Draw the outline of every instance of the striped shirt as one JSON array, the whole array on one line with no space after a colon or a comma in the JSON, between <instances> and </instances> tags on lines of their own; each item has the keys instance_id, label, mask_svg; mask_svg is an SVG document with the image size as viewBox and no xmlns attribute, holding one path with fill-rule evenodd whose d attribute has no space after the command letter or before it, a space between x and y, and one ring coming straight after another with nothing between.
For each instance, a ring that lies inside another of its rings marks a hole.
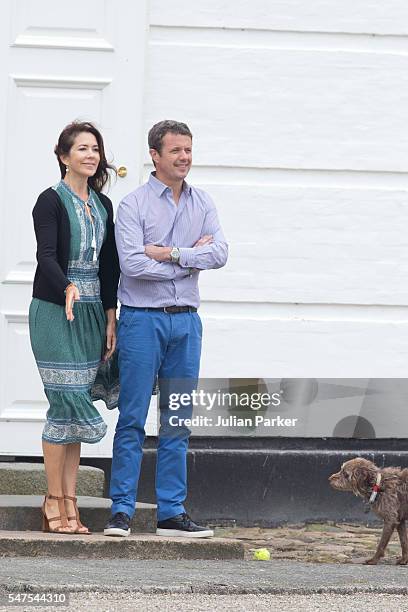
<instances>
[{"instance_id":1,"label":"striped shirt","mask_svg":"<svg viewBox=\"0 0 408 612\"><path fill-rule=\"evenodd\" d=\"M207 193L184 182L178 205L174 201L171 189L156 178L152 172L147 183L139 187L124 198L119 205L115 225L115 234L120 263L121 273L118 296L121 303L128 306L147 307L184 306L188 305L198 307L200 302L198 283L199 272L203 270L219 268L226 264L228 253L228 247L219 223L215 206ZM177 246L180 250L180 259L178 264L167 262L158 262L145 255L144 247L149 244L164 246ZM209 245L194 247L195 243L204 235L213 235L213 242Z\"/></svg>"}]
</instances>

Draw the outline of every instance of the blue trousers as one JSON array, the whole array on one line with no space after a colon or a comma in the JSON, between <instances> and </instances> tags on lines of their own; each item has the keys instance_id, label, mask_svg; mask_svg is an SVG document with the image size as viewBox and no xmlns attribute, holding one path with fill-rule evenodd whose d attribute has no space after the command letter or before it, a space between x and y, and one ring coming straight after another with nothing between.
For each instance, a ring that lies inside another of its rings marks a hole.
<instances>
[{"instance_id":1,"label":"blue trousers","mask_svg":"<svg viewBox=\"0 0 408 612\"><path fill-rule=\"evenodd\" d=\"M112 502L112 514L123 512L132 517L135 511L137 488L140 472L146 420L154 383L158 374L160 393L160 422L156 469L157 520L164 520L185 511L183 504L187 494L187 474L186 459L190 429L177 423L179 418L192 418L192 405L184 406L176 412L169 409L169 393L190 392L197 384L201 351L202 324L198 314L189 312L176 314L134 309L122 305L118 333L118 349L120 376L119 416L114 437L110 495ZM177 415L176 426L172 418L175 414Z\"/></svg>"}]
</instances>

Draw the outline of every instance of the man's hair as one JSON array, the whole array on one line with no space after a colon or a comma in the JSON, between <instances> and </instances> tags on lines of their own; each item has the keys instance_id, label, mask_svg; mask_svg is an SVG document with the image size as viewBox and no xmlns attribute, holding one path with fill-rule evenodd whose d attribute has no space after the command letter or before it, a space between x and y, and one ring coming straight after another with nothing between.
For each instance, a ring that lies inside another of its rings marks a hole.
<instances>
[{"instance_id":1,"label":"man's hair","mask_svg":"<svg viewBox=\"0 0 408 612\"><path fill-rule=\"evenodd\" d=\"M163 120L154 125L150 130L148 134L148 141L149 149L155 149L160 155L162 148L164 136L168 133L178 134L188 136L192 139L192 134L188 126L184 123L172 120Z\"/></svg>"}]
</instances>

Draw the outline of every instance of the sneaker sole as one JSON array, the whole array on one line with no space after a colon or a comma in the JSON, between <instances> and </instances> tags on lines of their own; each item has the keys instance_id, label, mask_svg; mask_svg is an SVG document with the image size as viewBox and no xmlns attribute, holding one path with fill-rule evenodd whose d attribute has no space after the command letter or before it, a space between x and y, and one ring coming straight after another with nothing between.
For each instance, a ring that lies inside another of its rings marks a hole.
<instances>
[{"instance_id":1,"label":"sneaker sole","mask_svg":"<svg viewBox=\"0 0 408 612\"><path fill-rule=\"evenodd\" d=\"M156 528L156 535L162 536L173 537L179 537L200 538L213 537L215 533L211 530L208 530L196 532L191 532L180 530L176 530L160 528Z\"/></svg>"},{"instance_id":2,"label":"sneaker sole","mask_svg":"<svg viewBox=\"0 0 408 612\"><path fill-rule=\"evenodd\" d=\"M122 529L116 528L106 528L108 529L104 529L104 535L107 536L126 537L130 535L131 530L129 528L127 531Z\"/></svg>"}]
</instances>

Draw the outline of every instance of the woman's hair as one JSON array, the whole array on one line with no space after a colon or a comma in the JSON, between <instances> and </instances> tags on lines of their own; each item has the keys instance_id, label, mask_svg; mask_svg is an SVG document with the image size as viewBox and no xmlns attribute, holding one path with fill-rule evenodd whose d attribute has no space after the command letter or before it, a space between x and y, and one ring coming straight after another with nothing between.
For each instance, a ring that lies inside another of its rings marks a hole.
<instances>
[{"instance_id":1,"label":"woman's hair","mask_svg":"<svg viewBox=\"0 0 408 612\"><path fill-rule=\"evenodd\" d=\"M102 191L103 187L109 182L110 178L108 170L111 170L116 173L115 167L107 162L105 154L103 139L101 134L93 124L89 122L74 121L65 127L61 133L54 151L57 157L61 174L61 178L64 178L66 174L66 166L61 160L61 156L69 155L75 139L80 133L89 132L95 136L99 150L100 160L95 174L88 178L88 183L91 188L98 192Z\"/></svg>"}]
</instances>

